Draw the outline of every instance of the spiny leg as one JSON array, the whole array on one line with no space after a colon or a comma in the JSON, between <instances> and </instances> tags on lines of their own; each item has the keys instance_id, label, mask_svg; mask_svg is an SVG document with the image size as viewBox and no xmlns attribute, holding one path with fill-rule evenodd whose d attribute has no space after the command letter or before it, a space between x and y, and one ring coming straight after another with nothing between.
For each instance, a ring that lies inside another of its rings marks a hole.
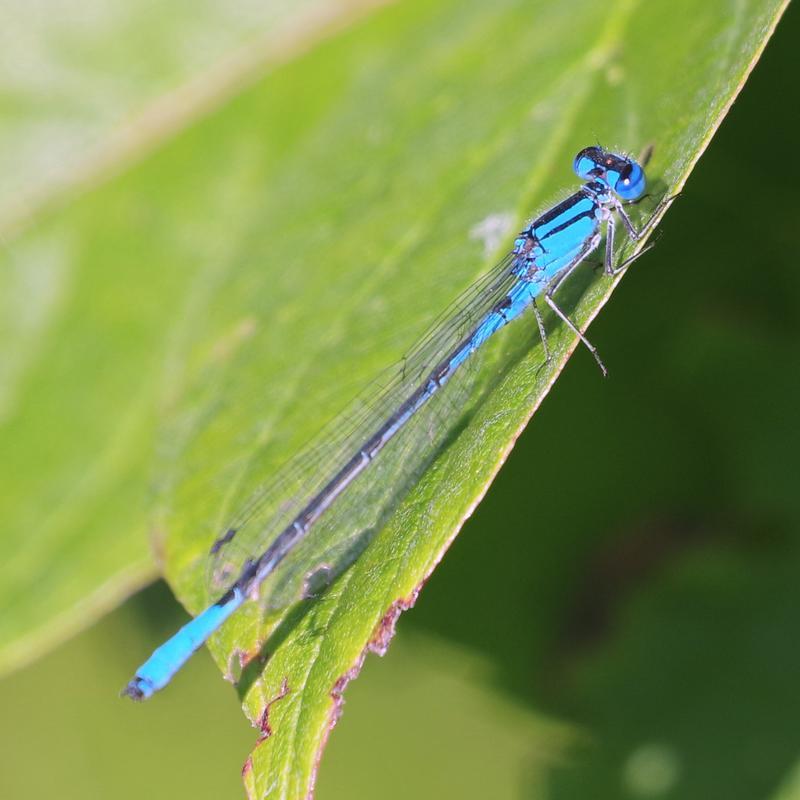
<instances>
[{"instance_id":1,"label":"spiny leg","mask_svg":"<svg viewBox=\"0 0 800 800\"><path fill-rule=\"evenodd\" d=\"M663 213L669 206L679 195L679 193L669 196L665 196L658 204L647 221L640 230L636 229L625 210L621 202L616 201L614 207L625 227L629 237L634 243L645 237L660 218Z\"/></svg>"},{"instance_id":2,"label":"spiny leg","mask_svg":"<svg viewBox=\"0 0 800 800\"><path fill-rule=\"evenodd\" d=\"M594 358L604 377L608 377L608 371L596 347L586 338L586 334L560 309L553 298L557 289L572 271L572 269L565 269L550 285L544 295L545 302L583 343ZM616 268L612 266L614 257L614 220L609 217L606 229L606 243L604 265L604 271L607 275L614 276L625 270L638 258L649 250L653 245L651 244L626 259ZM592 241L585 249L586 254L597 246L597 241ZM534 310L541 329L541 319L538 309L534 306ZM547 353L547 346L545 342L545 353Z\"/></svg>"},{"instance_id":3,"label":"spiny leg","mask_svg":"<svg viewBox=\"0 0 800 800\"><path fill-rule=\"evenodd\" d=\"M596 233L589 241L585 243L567 266L563 268L551 281L544 293L545 301L556 314L584 344L593 356L603 375L607 376L608 372L602 360L596 347L591 343L583 332L554 301L554 296L560 286L585 259L589 254L597 248L601 240L601 233ZM608 219L609 228L606 235L611 238L611 245L606 244L605 268L610 263L609 259L613 258L613 240L614 236L613 221ZM534 303L534 311L536 315L544 345L546 354L550 352L546 342L541 317ZM618 267L617 271L623 270L650 247L649 246L640 252L627 259ZM612 271L612 275L617 273Z\"/></svg>"},{"instance_id":4,"label":"spiny leg","mask_svg":"<svg viewBox=\"0 0 800 800\"><path fill-rule=\"evenodd\" d=\"M610 214L606 224L606 238L604 262L604 273L609 276L615 275L615 271L613 266L614 246L614 236L615 226L613 218Z\"/></svg>"},{"instance_id":5,"label":"spiny leg","mask_svg":"<svg viewBox=\"0 0 800 800\"><path fill-rule=\"evenodd\" d=\"M654 247L654 243L648 243L644 248L625 259L621 264L614 268L605 270L606 275L613 277L624 271L636 260Z\"/></svg>"},{"instance_id":6,"label":"spiny leg","mask_svg":"<svg viewBox=\"0 0 800 800\"><path fill-rule=\"evenodd\" d=\"M598 365L604 377L607 377L608 372L596 348L587 338L579 328L555 303L549 291L545 295L545 300L550 307L559 317L579 338L591 353Z\"/></svg>"},{"instance_id":7,"label":"spiny leg","mask_svg":"<svg viewBox=\"0 0 800 800\"><path fill-rule=\"evenodd\" d=\"M558 306L554 301L553 296L562 283L585 258L589 254L597 247L600 241L600 234L596 234L593 238L582 247L569 266L563 269L551 282L544 294L545 301L557 315L579 338L592 354L605 377L608 375L607 370L596 348L587 338L577 325Z\"/></svg>"},{"instance_id":8,"label":"spiny leg","mask_svg":"<svg viewBox=\"0 0 800 800\"><path fill-rule=\"evenodd\" d=\"M618 201L614 204L614 209L625 227L629 239L635 244L647 235L666 209L680 194L676 194L662 198L642 228L637 230L625 210L623 204ZM604 263L604 273L612 277L619 274L630 266L630 264L654 246L650 243L640 251L627 258L617 267L613 267L615 224L613 216L609 216L606 222L606 241ZM640 199L626 205L630 205L640 202Z\"/></svg>"},{"instance_id":9,"label":"spiny leg","mask_svg":"<svg viewBox=\"0 0 800 800\"><path fill-rule=\"evenodd\" d=\"M549 365L551 361L551 354L548 344L546 332L543 319L536 303L535 298L532 298L532 308L536 321L539 333L542 343L545 356L545 364Z\"/></svg>"},{"instance_id":10,"label":"spiny leg","mask_svg":"<svg viewBox=\"0 0 800 800\"><path fill-rule=\"evenodd\" d=\"M653 243L648 243L644 248L625 259L622 263L615 267L613 266L614 254L614 239L615 225L613 218L609 217L606 224L606 241L604 262L603 266L605 276L613 277L619 274L625 270L637 259L653 247Z\"/></svg>"}]
</instances>

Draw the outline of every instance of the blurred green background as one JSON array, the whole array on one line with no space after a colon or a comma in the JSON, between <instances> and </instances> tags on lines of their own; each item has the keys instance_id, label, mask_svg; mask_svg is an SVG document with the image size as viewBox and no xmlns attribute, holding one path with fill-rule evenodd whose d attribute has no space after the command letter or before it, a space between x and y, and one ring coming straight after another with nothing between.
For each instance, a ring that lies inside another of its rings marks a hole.
<instances>
[{"instance_id":1,"label":"blurred green background","mask_svg":"<svg viewBox=\"0 0 800 800\"><path fill-rule=\"evenodd\" d=\"M797 620L800 597L800 496L796 453L800 450L800 337L796 229L800 219L797 72L800 13L791 6L749 82L660 229L657 248L635 266L591 332L612 373L604 382L587 352L578 351L520 441L487 497L463 530L412 611L403 616L387 659L368 658L362 676L347 688L345 712L322 760L317 797L746 798L800 798L800 643ZM0 797L220 798L241 796L239 769L257 735L242 718L235 694L203 653L159 700L142 709L116 697L136 661L183 620L169 592L161 583L137 595L95 627L0 683Z\"/></svg>"}]
</instances>

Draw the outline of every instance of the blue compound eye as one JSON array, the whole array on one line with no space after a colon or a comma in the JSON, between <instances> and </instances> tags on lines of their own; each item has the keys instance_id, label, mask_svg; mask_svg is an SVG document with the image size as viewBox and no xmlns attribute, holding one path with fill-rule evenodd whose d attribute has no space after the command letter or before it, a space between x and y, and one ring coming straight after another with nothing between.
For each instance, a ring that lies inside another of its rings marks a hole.
<instances>
[{"instance_id":1,"label":"blue compound eye","mask_svg":"<svg viewBox=\"0 0 800 800\"><path fill-rule=\"evenodd\" d=\"M619 178L614 185L614 192L623 200L633 200L637 199L644 193L646 186L646 178L643 170L639 165L634 162L629 162L628 168L624 169L620 174Z\"/></svg>"}]
</instances>

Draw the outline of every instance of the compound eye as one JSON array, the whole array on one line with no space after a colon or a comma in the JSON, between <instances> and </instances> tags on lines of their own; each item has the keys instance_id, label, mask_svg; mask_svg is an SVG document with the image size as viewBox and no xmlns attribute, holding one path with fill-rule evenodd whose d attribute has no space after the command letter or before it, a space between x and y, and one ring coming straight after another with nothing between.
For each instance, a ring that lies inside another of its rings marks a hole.
<instances>
[{"instance_id":1,"label":"compound eye","mask_svg":"<svg viewBox=\"0 0 800 800\"><path fill-rule=\"evenodd\" d=\"M621 171L620 176L613 187L616 194L623 200L634 200L639 198L643 194L646 187L646 178L643 170L639 165L634 162L629 162L627 166Z\"/></svg>"}]
</instances>

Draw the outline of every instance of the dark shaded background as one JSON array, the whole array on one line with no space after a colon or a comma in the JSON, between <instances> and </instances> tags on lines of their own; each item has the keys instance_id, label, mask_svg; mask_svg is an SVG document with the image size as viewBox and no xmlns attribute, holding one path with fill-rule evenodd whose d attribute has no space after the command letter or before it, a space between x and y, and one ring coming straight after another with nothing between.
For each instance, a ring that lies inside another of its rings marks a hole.
<instances>
[{"instance_id":1,"label":"dark shaded background","mask_svg":"<svg viewBox=\"0 0 800 800\"><path fill-rule=\"evenodd\" d=\"M445 766L444 751L457 760L465 751L447 732L448 706L402 729L402 706L423 695L410 663L425 660L432 634L491 667L478 681L496 688L502 703L569 724L569 742L552 757L541 757L542 741L514 733L527 756L511 781L518 796L565 798L775 798L800 757L800 648L797 619L800 602L800 498L797 469L800 345L797 231L800 224L797 67L800 11L790 8L750 81L661 227L657 248L636 264L591 332L612 374L603 381L589 355L580 349L523 437L488 495L408 615L386 662L370 661L364 677L347 689L348 708L323 767L319 797L368 796L358 781L367 779L381 796L418 796L466 796ZM237 769L254 737L207 657L188 667L189 676L144 711L115 699L132 662L179 622L174 600L161 584L137 597L103 624L0 686L5 721L0 760L1 797L239 797ZM402 757L401 733L431 751L433 767ZM478 751L492 752L503 715L475 741ZM369 687L390 674L397 683L380 689L388 704L379 708ZM430 669L448 673L461 657L440 657ZM391 764L411 777L377 784ZM451 715L465 712L453 694Z\"/></svg>"}]
</instances>

